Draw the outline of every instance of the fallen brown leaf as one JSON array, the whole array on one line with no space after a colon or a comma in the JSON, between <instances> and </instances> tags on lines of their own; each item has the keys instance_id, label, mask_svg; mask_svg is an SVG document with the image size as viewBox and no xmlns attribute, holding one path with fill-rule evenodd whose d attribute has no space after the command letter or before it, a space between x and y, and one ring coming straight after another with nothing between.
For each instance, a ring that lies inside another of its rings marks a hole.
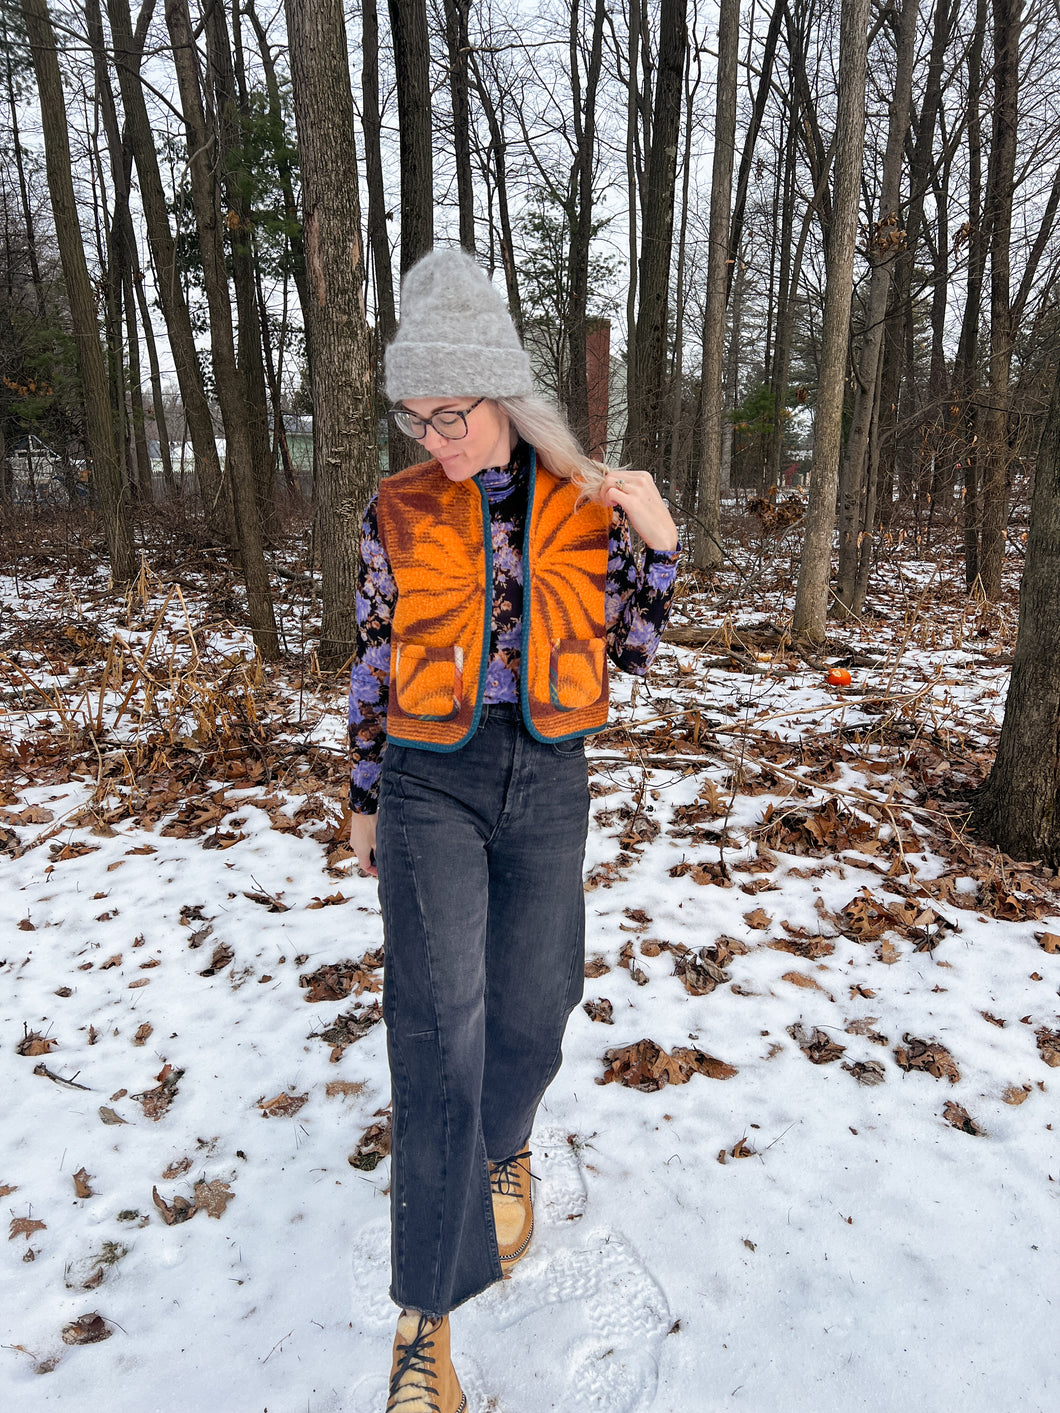
<instances>
[{"instance_id":1,"label":"fallen brown leaf","mask_svg":"<svg viewBox=\"0 0 1060 1413\"><path fill-rule=\"evenodd\" d=\"M878 1018L874 1017L863 1017L849 1021L844 1028L847 1034L862 1036L879 1045L885 1045L889 1043L888 1038L873 1028Z\"/></svg>"},{"instance_id":2,"label":"fallen brown leaf","mask_svg":"<svg viewBox=\"0 0 1060 1413\"><path fill-rule=\"evenodd\" d=\"M308 1092L298 1095L281 1093L268 1100L262 1099L258 1101L257 1106L262 1112L263 1117L292 1117L300 1111L308 1099Z\"/></svg>"},{"instance_id":3,"label":"fallen brown leaf","mask_svg":"<svg viewBox=\"0 0 1060 1413\"><path fill-rule=\"evenodd\" d=\"M898 1064L904 1070L920 1070L930 1074L937 1079L947 1078L950 1083L957 1083L960 1077L958 1068L949 1051L938 1041L927 1041L907 1034L903 1036L904 1045L896 1047L894 1053Z\"/></svg>"},{"instance_id":4,"label":"fallen brown leaf","mask_svg":"<svg viewBox=\"0 0 1060 1413\"><path fill-rule=\"evenodd\" d=\"M706 954L706 949L701 949L699 956L687 955L678 957L674 966L673 974L680 978L687 992L694 996L708 995L730 979L729 974Z\"/></svg>"},{"instance_id":5,"label":"fallen brown leaf","mask_svg":"<svg viewBox=\"0 0 1060 1413\"><path fill-rule=\"evenodd\" d=\"M341 1059L345 1047L364 1037L371 1028L382 1020L382 1008L378 1002L372 1002L369 1006L357 1007L348 1013L337 1016L330 1026L319 1032L311 1032L309 1038L319 1038L332 1046L331 1062L336 1062Z\"/></svg>"},{"instance_id":6,"label":"fallen brown leaf","mask_svg":"<svg viewBox=\"0 0 1060 1413\"><path fill-rule=\"evenodd\" d=\"M287 912L290 908L277 897L263 891L244 891L243 896L254 902L267 907L270 912L278 913Z\"/></svg>"},{"instance_id":7,"label":"fallen brown leaf","mask_svg":"<svg viewBox=\"0 0 1060 1413\"><path fill-rule=\"evenodd\" d=\"M103 1124L114 1125L126 1124L128 1121L117 1114L114 1109L106 1106L100 1106L98 1112Z\"/></svg>"},{"instance_id":8,"label":"fallen brown leaf","mask_svg":"<svg viewBox=\"0 0 1060 1413\"><path fill-rule=\"evenodd\" d=\"M363 1093L366 1086L364 1081L334 1080L326 1082L325 1093L327 1097L356 1097Z\"/></svg>"},{"instance_id":9,"label":"fallen brown leaf","mask_svg":"<svg viewBox=\"0 0 1060 1413\"><path fill-rule=\"evenodd\" d=\"M1028 1083L1021 1086L1010 1086L1005 1089L1001 1097L1005 1103L1014 1106L1022 1105L1029 1096L1031 1092L1031 1087Z\"/></svg>"},{"instance_id":10,"label":"fallen brown leaf","mask_svg":"<svg viewBox=\"0 0 1060 1413\"><path fill-rule=\"evenodd\" d=\"M675 1047L671 1053L672 1059L680 1065L683 1070L687 1069L689 1073L698 1073L715 1080L726 1080L735 1076L739 1072L736 1068L698 1049Z\"/></svg>"},{"instance_id":11,"label":"fallen brown leaf","mask_svg":"<svg viewBox=\"0 0 1060 1413\"><path fill-rule=\"evenodd\" d=\"M53 1037L44 1036L35 1031L31 1031L26 1033L16 1046L16 1054L27 1057L36 1057L49 1054L57 1047L58 1041Z\"/></svg>"},{"instance_id":12,"label":"fallen brown leaf","mask_svg":"<svg viewBox=\"0 0 1060 1413\"><path fill-rule=\"evenodd\" d=\"M835 950L835 943L822 936L816 936L803 940L784 938L771 941L767 944L771 949L785 952L807 960L819 960L833 954Z\"/></svg>"},{"instance_id":13,"label":"fallen brown leaf","mask_svg":"<svg viewBox=\"0 0 1060 1413\"><path fill-rule=\"evenodd\" d=\"M985 1136L985 1132L971 1117L966 1109L952 1101L947 1101L944 1106L943 1116L950 1125L974 1136Z\"/></svg>"},{"instance_id":14,"label":"fallen brown leaf","mask_svg":"<svg viewBox=\"0 0 1060 1413\"><path fill-rule=\"evenodd\" d=\"M314 972L299 976L299 986L307 990L306 1001L313 1003L342 1000L351 994L359 995L366 991L378 992L382 989L381 972L383 962L381 949L368 952L358 963L348 959L337 963L323 965Z\"/></svg>"},{"instance_id":15,"label":"fallen brown leaf","mask_svg":"<svg viewBox=\"0 0 1060 1413\"><path fill-rule=\"evenodd\" d=\"M204 977L212 977L222 970L233 960L234 952L231 946L221 941L215 947L209 965L198 973Z\"/></svg>"},{"instance_id":16,"label":"fallen brown leaf","mask_svg":"<svg viewBox=\"0 0 1060 1413\"><path fill-rule=\"evenodd\" d=\"M229 1183L217 1179L212 1181L203 1180L196 1183L194 1188L196 1208L205 1211L209 1217L219 1219L234 1196Z\"/></svg>"},{"instance_id":17,"label":"fallen brown leaf","mask_svg":"<svg viewBox=\"0 0 1060 1413\"><path fill-rule=\"evenodd\" d=\"M1047 1028L1043 1026L1035 1032L1037 1047L1042 1060L1048 1065L1055 1068L1060 1067L1060 1031Z\"/></svg>"},{"instance_id":18,"label":"fallen brown leaf","mask_svg":"<svg viewBox=\"0 0 1060 1413\"><path fill-rule=\"evenodd\" d=\"M87 1173L86 1169L82 1166L80 1170L72 1175L75 1189L76 1196L81 1199L86 1199L95 1195L94 1191L90 1185L90 1179L91 1175Z\"/></svg>"},{"instance_id":19,"label":"fallen brown leaf","mask_svg":"<svg viewBox=\"0 0 1060 1413\"><path fill-rule=\"evenodd\" d=\"M145 1116L156 1122L166 1113L173 1099L179 1091L178 1084L184 1073L184 1069L175 1070L168 1064L164 1064L162 1071L155 1077L159 1082L157 1087L131 1097L141 1103Z\"/></svg>"},{"instance_id":20,"label":"fallen brown leaf","mask_svg":"<svg viewBox=\"0 0 1060 1413\"><path fill-rule=\"evenodd\" d=\"M340 892L322 898L315 896L310 903L306 905L308 910L315 910L330 906L335 906L344 904L351 901Z\"/></svg>"},{"instance_id":21,"label":"fallen brown leaf","mask_svg":"<svg viewBox=\"0 0 1060 1413\"><path fill-rule=\"evenodd\" d=\"M772 920L772 916L767 913L763 908L757 908L753 910L743 914L744 919L748 926L754 930L764 930L768 928Z\"/></svg>"},{"instance_id":22,"label":"fallen brown leaf","mask_svg":"<svg viewBox=\"0 0 1060 1413\"><path fill-rule=\"evenodd\" d=\"M385 1114L381 1121L369 1126L362 1135L357 1147L348 1160L351 1166L363 1171L373 1171L381 1160L390 1153L391 1143L391 1122L389 1114Z\"/></svg>"},{"instance_id":23,"label":"fallen brown leaf","mask_svg":"<svg viewBox=\"0 0 1060 1413\"><path fill-rule=\"evenodd\" d=\"M843 1062L842 1069L851 1074L859 1084L866 1086L873 1086L886 1082L886 1073L883 1065L879 1061L869 1060L870 1061Z\"/></svg>"},{"instance_id":24,"label":"fallen brown leaf","mask_svg":"<svg viewBox=\"0 0 1060 1413\"><path fill-rule=\"evenodd\" d=\"M78 1319L63 1326L61 1334L63 1342L69 1345L82 1345L102 1341L110 1337L113 1332L98 1313L94 1312L78 1317Z\"/></svg>"},{"instance_id":25,"label":"fallen brown leaf","mask_svg":"<svg viewBox=\"0 0 1060 1413\"><path fill-rule=\"evenodd\" d=\"M185 1155L178 1159L173 1161L163 1170L162 1177L165 1180L172 1180L182 1175L188 1171L192 1165L192 1161L189 1156Z\"/></svg>"},{"instance_id":26,"label":"fallen brown leaf","mask_svg":"<svg viewBox=\"0 0 1060 1413\"><path fill-rule=\"evenodd\" d=\"M646 1038L631 1045L605 1051L603 1058L607 1067L603 1076L597 1078L597 1083L617 1082L627 1087L653 1093L668 1083L683 1084L696 1072L718 1080L728 1079L738 1072L735 1068L699 1050L678 1046L670 1055L652 1040Z\"/></svg>"},{"instance_id":27,"label":"fallen brown leaf","mask_svg":"<svg viewBox=\"0 0 1060 1413\"><path fill-rule=\"evenodd\" d=\"M846 1047L835 1042L824 1032L814 1027L812 1031L801 1023L788 1027L788 1034L794 1039L808 1059L815 1064L824 1064L834 1062L844 1053Z\"/></svg>"},{"instance_id":28,"label":"fallen brown leaf","mask_svg":"<svg viewBox=\"0 0 1060 1413\"><path fill-rule=\"evenodd\" d=\"M613 1021L613 1004L608 998L600 998L596 1000L586 1000L583 1004L583 1008L592 1021L612 1025Z\"/></svg>"},{"instance_id":29,"label":"fallen brown leaf","mask_svg":"<svg viewBox=\"0 0 1060 1413\"><path fill-rule=\"evenodd\" d=\"M153 1032L153 1026L147 1022L143 1022L136 1030L132 1043L136 1046L143 1046L150 1037Z\"/></svg>"},{"instance_id":30,"label":"fallen brown leaf","mask_svg":"<svg viewBox=\"0 0 1060 1413\"><path fill-rule=\"evenodd\" d=\"M172 1204L168 1204L158 1191L156 1187L152 1187L153 1200L160 1213L165 1224L170 1225L181 1224L193 1218L198 1209L196 1204L179 1195L173 1198Z\"/></svg>"},{"instance_id":31,"label":"fallen brown leaf","mask_svg":"<svg viewBox=\"0 0 1060 1413\"><path fill-rule=\"evenodd\" d=\"M814 989L823 993L829 1000L834 1001L834 997L822 987L816 979L806 974L795 971L791 971L782 975L780 979L803 989Z\"/></svg>"},{"instance_id":32,"label":"fallen brown leaf","mask_svg":"<svg viewBox=\"0 0 1060 1413\"><path fill-rule=\"evenodd\" d=\"M33 1232L46 1229L46 1225L43 1221L27 1217L11 1219L9 1231L9 1240L15 1239L19 1236L24 1236L28 1239Z\"/></svg>"}]
</instances>

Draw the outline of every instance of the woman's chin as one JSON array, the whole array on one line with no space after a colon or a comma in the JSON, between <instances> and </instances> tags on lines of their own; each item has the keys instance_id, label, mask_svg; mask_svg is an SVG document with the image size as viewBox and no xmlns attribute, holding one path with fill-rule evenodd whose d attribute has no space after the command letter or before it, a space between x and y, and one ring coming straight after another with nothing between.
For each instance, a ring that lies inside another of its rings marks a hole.
<instances>
[{"instance_id":1,"label":"woman's chin","mask_svg":"<svg viewBox=\"0 0 1060 1413\"><path fill-rule=\"evenodd\" d=\"M475 474L473 468L463 462L463 458L454 458L449 461L440 461L443 471L447 478L454 482L459 482L468 479Z\"/></svg>"}]
</instances>

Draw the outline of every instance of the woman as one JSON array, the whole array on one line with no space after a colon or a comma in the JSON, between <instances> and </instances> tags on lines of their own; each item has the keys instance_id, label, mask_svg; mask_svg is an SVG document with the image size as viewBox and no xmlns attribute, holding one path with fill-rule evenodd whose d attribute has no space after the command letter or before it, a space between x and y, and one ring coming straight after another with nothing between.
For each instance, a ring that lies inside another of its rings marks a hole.
<instances>
[{"instance_id":1,"label":"woman","mask_svg":"<svg viewBox=\"0 0 1060 1413\"><path fill-rule=\"evenodd\" d=\"M531 398L530 364L501 298L469 256L449 249L424 256L403 281L401 326L386 355L386 381L397 428L420 442L428 461L387 478L364 516L358 601L358 648L350 688L352 843L363 870L379 876L385 940L384 1008L392 1082L392 1296L400 1308L387 1413L461 1413L467 1406L449 1356L449 1311L507 1274L528 1248L534 1230L528 1142L540 1098L559 1067L563 1029L582 991L584 922L582 867L589 803L583 737L607 722L607 657L625 671L646 672L670 610L678 546L677 529L649 474L598 467L584 456L557 413ZM630 523L648 546L642 564L631 549Z\"/></svg>"}]
</instances>

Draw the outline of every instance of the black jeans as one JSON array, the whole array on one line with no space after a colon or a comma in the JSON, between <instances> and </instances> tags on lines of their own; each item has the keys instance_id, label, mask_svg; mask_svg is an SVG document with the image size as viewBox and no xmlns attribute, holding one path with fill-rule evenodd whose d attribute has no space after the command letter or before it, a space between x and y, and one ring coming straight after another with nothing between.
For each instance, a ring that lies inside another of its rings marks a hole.
<instances>
[{"instance_id":1,"label":"black jeans","mask_svg":"<svg viewBox=\"0 0 1060 1413\"><path fill-rule=\"evenodd\" d=\"M508 1158L526 1146L541 1097L559 1067L565 1022L582 995L584 964L583 858L588 816L587 770L581 741L552 744L536 741L524 728L514 706L486 707L481 727L465 746L452 754L388 745L383 759L377 850L385 939L384 1005L393 1095L392 1182L392 1299L436 1318L500 1279L487 1162Z\"/></svg>"}]
</instances>

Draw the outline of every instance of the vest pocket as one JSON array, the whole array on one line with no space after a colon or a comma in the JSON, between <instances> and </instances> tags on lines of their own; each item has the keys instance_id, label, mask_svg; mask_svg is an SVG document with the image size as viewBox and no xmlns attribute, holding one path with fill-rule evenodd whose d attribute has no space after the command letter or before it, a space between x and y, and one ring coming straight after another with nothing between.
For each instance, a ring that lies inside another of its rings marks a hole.
<instances>
[{"instance_id":1,"label":"vest pocket","mask_svg":"<svg viewBox=\"0 0 1060 1413\"><path fill-rule=\"evenodd\" d=\"M549 671L549 694L552 707L562 711L571 711L594 705L601 699L604 689L605 640L601 638L554 640L551 645Z\"/></svg>"},{"instance_id":2,"label":"vest pocket","mask_svg":"<svg viewBox=\"0 0 1060 1413\"><path fill-rule=\"evenodd\" d=\"M456 717L461 710L463 650L460 646L435 647L399 641L394 648L393 675L397 704L403 714L423 720L442 721Z\"/></svg>"}]
</instances>

